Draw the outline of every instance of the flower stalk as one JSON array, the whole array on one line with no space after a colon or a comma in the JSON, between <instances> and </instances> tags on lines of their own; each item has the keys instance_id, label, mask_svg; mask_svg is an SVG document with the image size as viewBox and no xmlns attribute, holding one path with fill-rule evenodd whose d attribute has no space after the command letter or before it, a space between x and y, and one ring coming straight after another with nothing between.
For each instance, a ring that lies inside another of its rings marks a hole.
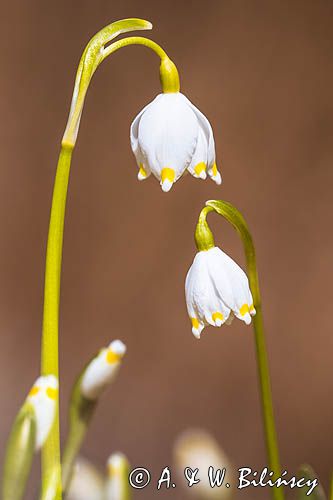
<instances>
[{"instance_id":1,"label":"flower stalk","mask_svg":"<svg viewBox=\"0 0 333 500\"><path fill-rule=\"evenodd\" d=\"M254 244L247 224L241 213L231 204L227 202L219 200L211 200L206 202L206 207L201 211L196 232L196 241L198 248L211 245L211 233L206 220L207 213L214 211L226 219L237 231L242 239L246 260L248 278L253 298L253 303L257 313L252 317L255 336L256 354L259 381L261 402L265 436L267 454L269 467L276 477L280 477L281 470L274 415L267 350L264 331L260 292ZM284 500L284 494L282 488L272 488L272 496L274 500Z\"/></svg>"},{"instance_id":2,"label":"flower stalk","mask_svg":"<svg viewBox=\"0 0 333 500\"><path fill-rule=\"evenodd\" d=\"M134 30L151 29L152 25L147 21L139 19L125 19L111 24L104 28L91 39L84 51L80 61L76 77L69 117L62 141L54 187L48 237L45 276L43 329L42 338L41 361L41 371L43 375L54 375L58 378L58 332L60 285L64 222L67 193L72 153L75 146L86 95L92 77L100 63L109 55L122 46L135 43L147 46L156 52L161 58L161 79L165 91L177 87L178 75L176 68L161 48L153 42L137 37L128 42L124 39L116 46L104 46L121 33ZM59 421L58 397L57 400L57 412L55 422L48 438L42 450L42 484L41 499L60 500L62 496L60 454Z\"/></svg>"}]
</instances>

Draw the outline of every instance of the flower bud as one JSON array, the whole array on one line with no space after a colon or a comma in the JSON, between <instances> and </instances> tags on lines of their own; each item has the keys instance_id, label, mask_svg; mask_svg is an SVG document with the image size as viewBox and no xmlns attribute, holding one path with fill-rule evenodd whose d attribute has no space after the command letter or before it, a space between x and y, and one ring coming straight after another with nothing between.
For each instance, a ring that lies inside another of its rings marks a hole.
<instances>
[{"instance_id":1,"label":"flower bud","mask_svg":"<svg viewBox=\"0 0 333 500\"><path fill-rule=\"evenodd\" d=\"M181 434L176 441L174 448L174 458L176 467L180 477L184 480L184 471L189 466L193 471L198 468L197 478L201 481L189 488L187 482L183 483L187 491L195 497L207 500L230 500L233 496L231 487L226 487L226 483L232 483L232 475L229 461L225 454L216 441L208 432L198 429L190 429ZM214 468L215 474L218 469L226 468L226 474L222 486L211 487L208 476L210 467Z\"/></svg>"},{"instance_id":2,"label":"flower bud","mask_svg":"<svg viewBox=\"0 0 333 500\"><path fill-rule=\"evenodd\" d=\"M25 404L21 409L16 417L9 436L7 444L5 458L2 482L2 500L8 500L19 499L23 498L24 493L27 480L29 476L35 449L36 435L36 421L33 408L29 405Z\"/></svg>"},{"instance_id":3,"label":"flower bud","mask_svg":"<svg viewBox=\"0 0 333 500\"><path fill-rule=\"evenodd\" d=\"M84 397L90 400L96 400L100 395L104 388L113 380L117 373L126 350L125 344L119 340L112 341L108 348L103 348L93 360L88 365L83 374L81 381L81 392Z\"/></svg>"},{"instance_id":4,"label":"flower bud","mask_svg":"<svg viewBox=\"0 0 333 500\"><path fill-rule=\"evenodd\" d=\"M58 396L58 379L53 375L47 375L45 376L40 376L32 387L26 400L27 403L31 405L34 411L36 422L36 442L35 447L37 451L43 446L48 436L54 421L56 409L56 404Z\"/></svg>"},{"instance_id":5,"label":"flower bud","mask_svg":"<svg viewBox=\"0 0 333 500\"><path fill-rule=\"evenodd\" d=\"M104 500L103 492L104 490L104 481L103 477L100 473L89 461L82 458L80 458L75 462L73 474L68 492L66 498L69 500Z\"/></svg>"},{"instance_id":6,"label":"flower bud","mask_svg":"<svg viewBox=\"0 0 333 500\"><path fill-rule=\"evenodd\" d=\"M105 492L105 496L106 500L130 500L130 489L128 475L129 477L129 463L125 455L119 452L118 452L111 455L108 460L107 465L108 478L106 484Z\"/></svg>"}]
</instances>

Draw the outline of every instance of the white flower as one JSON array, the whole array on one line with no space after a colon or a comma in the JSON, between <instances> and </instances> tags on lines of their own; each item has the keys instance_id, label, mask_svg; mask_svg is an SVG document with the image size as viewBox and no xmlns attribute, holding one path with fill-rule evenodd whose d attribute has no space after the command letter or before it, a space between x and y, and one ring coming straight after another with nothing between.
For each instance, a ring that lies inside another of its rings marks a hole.
<instances>
[{"instance_id":1,"label":"white flower","mask_svg":"<svg viewBox=\"0 0 333 500\"><path fill-rule=\"evenodd\" d=\"M221 176L217 169L215 161L215 147L213 134L211 126L206 117L180 92L160 94L137 115L132 124L130 132L131 146L139 167L138 180L144 180L152 173L160 181L163 191L168 192L175 181L180 178L186 169L196 178L207 179L206 171L217 184L221 184Z\"/></svg>"},{"instance_id":2,"label":"white flower","mask_svg":"<svg viewBox=\"0 0 333 500\"><path fill-rule=\"evenodd\" d=\"M109 458L107 463L108 477L106 482L105 491L105 496L106 500L125 500L128 498L129 482L128 476L129 472L129 463L126 457L123 453L117 452L112 454Z\"/></svg>"},{"instance_id":3,"label":"white flower","mask_svg":"<svg viewBox=\"0 0 333 500\"><path fill-rule=\"evenodd\" d=\"M120 366L123 357L126 351L126 346L120 340L116 340L111 342L108 348L103 348L95 358L88 365L83 375L81 382L81 394L88 399L93 400L97 399L103 390L113 379L116 375Z\"/></svg>"},{"instance_id":4,"label":"white flower","mask_svg":"<svg viewBox=\"0 0 333 500\"><path fill-rule=\"evenodd\" d=\"M53 375L48 375L46 376L41 376L37 379L29 393L26 401L33 407L36 420L36 450L39 450L45 442L48 436L54 421L56 408L56 404L58 396L58 379Z\"/></svg>"},{"instance_id":5,"label":"white flower","mask_svg":"<svg viewBox=\"0 0 333 500\"><path fill-rule=\"evenodd\" d=\"M225 323L230 324L234 316L242 320L247 324L251 324L251 316L255 315L252 296L246 274L230 257L217 247L208 249L197 253L186 277L185 288L187 307L192 324L192 332L198 339L205 325L219 326Z\"/></svg>"},{"instance_id":6,"label":"white flower","mask_svg":"<svg viewBox=\"0 0 333 500\"><path fill-rule=\"evenodd\" d=\"M66 496L67 500L104 500L104 479L101 473L88 461L80 457L76 462L73 469L73 476L70 482L69 490Z\"/></svg>"},{"instance_id":7,"label":"white flower","mask_svg":"<svg viewBox=\"0 0 333 500\"><path fill-rule=\"evenodd\" d=\"M233 484L234 474L229 460L215 439L206 431L199 429L188 429L179 436L175 443L173 452L177 473L184 482L184 472L189 466L192 470L199 469L197 476L201 481L189 488L187 482L183 483L187 492L195 497L203 499L209 499L230 500L233 495L233 488L229 488L225 487L226 482ZM209 467L213 467L216 475L216 470L226 468L226 476L222 487L211 487L209 480Z\"/></svg>"}]
</instances>

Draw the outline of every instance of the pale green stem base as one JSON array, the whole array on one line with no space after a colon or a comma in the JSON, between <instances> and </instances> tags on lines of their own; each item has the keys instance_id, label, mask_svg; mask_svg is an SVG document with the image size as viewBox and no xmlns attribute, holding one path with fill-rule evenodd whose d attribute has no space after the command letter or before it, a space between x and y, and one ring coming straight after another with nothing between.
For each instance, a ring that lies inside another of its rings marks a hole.
<instances>
[{"instance_id":1,"label":"pale green stem base","mask_svg":"<svg viewBox=\"0 0 333 500\"><path fill-rule=\"evenodd\" d=\"M69 430L64 450L62 461L62 478L63 494L65 495L69 487L72 476L74 463L80 450L96 407L97 401L93 400L89 400L82 395L81 390L81 386L82 374L76 382L72 392L70 404L69 419Z\"/></svg>"},{"instance_id":2,"label":"pale green stem base","mask_svg":"<svg viewBox=\"0 0 333 500\"><path fill-rule=\"evenodd\" d=\"M265 338L261 305L261 301L255 254L255 250L250 232L244 219L240 212L231 204L223 201L211 200L206 203L207 207L202 210L201 217L205 217L207 213L213 210L224 217L227 221L231 223L240 235L243 243L247 265L247 272L251 291L253 296L254 306L256 310L256 314L253 318L253 324L255 336L256 354L262 410L269 469L274 472L274 477L279 477L281 474L281 470L278 447L275 425L268 359ZM274 500L284 500L284 495L282 488L271 488L272 496Z\"/></svg>"}]
</instances>

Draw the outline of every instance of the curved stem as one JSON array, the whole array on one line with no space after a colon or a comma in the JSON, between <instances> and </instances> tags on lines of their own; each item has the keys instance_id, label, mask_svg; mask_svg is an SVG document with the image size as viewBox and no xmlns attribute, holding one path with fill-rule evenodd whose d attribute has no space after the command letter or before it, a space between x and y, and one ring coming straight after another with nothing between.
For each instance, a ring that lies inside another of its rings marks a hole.
<instances>
[{"instance_id":1,"label":"curved stem","mask_svg":"<svg viewBox=\"0 0 333 500\"><path fill-rule=\"evenodd\" d=\"M268 358L264 331L262 310L258 276L254 244L249 230L247 224L242 215L233 205L227 202L218 200L211 200L206 203L207 206L201 211L201 221L210 211L215 211L233 225L239 234L242 240L246 257L247 269L250 287L253 297L254 306L256 310L256 314L253 318L253 322L255 337L257 365L258 371L263 420L264 424L266 447L269 466L270 470L274 472L274 477L280 477L281 470L273 408ZM272 496L274 500L284 500L284 494L281 488L272 488Z\"/></svg>"},{"instance_id":2,"label":"curved stem","mask_svg":"<svg viewBox=\"0 0 333 500\"><path fill-rule=\"evenodd\" d=\"M41 361L41 370L43 375L54 374L58 379L58 323L63 236L65 213L68 184L72 154L75 145L86 94L92 77L101 62L115 50L105 49L104 45L121 33L133 30L146 29L151 29L152 25L148 22L140 19L127 19L110 24L95 35L88 44L82 55L77 72L71 106L68 121L63 137L54 186L48 238L45 275L44 308ZM42 450L42 484L41 499L46 500L61 500L62 495L60 453L59 410L57 401L57 413L54 425ZM153 42L144 40L138 37L140 41L130 43L137 43L150 47L162 57L162 66L164 60L167 68L169 59L164 51Z\"/></svg>"}]
</instances>

